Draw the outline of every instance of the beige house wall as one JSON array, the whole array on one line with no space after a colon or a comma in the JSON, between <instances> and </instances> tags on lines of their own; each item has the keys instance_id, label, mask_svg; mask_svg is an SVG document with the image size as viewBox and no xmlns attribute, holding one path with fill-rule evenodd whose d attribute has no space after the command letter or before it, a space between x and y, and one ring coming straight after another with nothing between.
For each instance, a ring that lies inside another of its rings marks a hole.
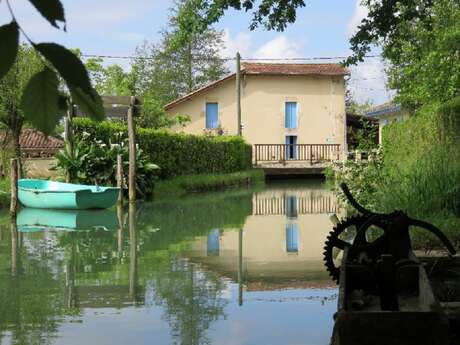
<instances>
[{"instance_id":1,"label":"beige house wall","mask_svg":"<svg viewBox=\"0 0 460 345\"><path fill-rule=\"evenodd\" d=\"M340 144L342 151L346 146L345 95L345 86L343 77L329 76L247 75L242 78L242 100L241 104L242 112L243 135L246 141L251 144L285 144L285 136L290 135L296 135L298 144ZM235 79L232 78L217 86L193 97L168 110L168 114L173 115L178 113L191 116L191 122L184 127L176 127L172 130L197 135L205 133L205 108L207 102L218 102L219 120L225 134L237 134L237 128ZM284 124L285 110L285 102L297 102L298 122L296 129L286 129Z\"/></svg>"}]
</instances>

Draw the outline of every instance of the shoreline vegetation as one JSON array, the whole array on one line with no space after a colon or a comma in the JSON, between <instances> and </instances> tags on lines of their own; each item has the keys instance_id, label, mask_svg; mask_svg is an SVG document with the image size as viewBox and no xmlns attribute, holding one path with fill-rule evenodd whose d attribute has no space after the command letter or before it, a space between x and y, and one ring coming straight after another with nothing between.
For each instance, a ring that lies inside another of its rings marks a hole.
<instances>
[{"instance_id":1,"label":"shoreline vegetation","mask_svg":"<svg viewBox=\"0 0 460 345\"><path fill-rule=\"evenodd\" d=\"M153 194L153 198L178 197L190 193L197 193L220 190L231 188L240 187L264 183L265 177L263 170L259 169L251 169L249 170L223 174L204 174L180 176L164 180L160 180L156 182Z\"/></svg>"},{"instance_id":2,"label":"shoreline vegetation","mask_svg":"<svg viewBox=\"0 0 460 345\"><path fill-rule=\"evenodd\" d=\"M247 186L251 186L264 183L265 177L263 170L259 169L250 169L248 170L230 173L216 174L202 174L181 176L169 179L156 181L153 193L153 199L162 199L170 197L176 197L191 193L202 193L210 191L214 191ZM10 202L9 185L9 181L5 179L0 181L0 210L7 210Z\"/></svg>"}]
</instances>

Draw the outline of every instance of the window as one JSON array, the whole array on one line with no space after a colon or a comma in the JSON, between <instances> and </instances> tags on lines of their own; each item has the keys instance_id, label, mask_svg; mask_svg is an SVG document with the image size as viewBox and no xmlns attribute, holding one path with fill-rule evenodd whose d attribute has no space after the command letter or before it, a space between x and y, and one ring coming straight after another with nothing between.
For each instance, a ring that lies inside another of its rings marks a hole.
<instances>
[{"instance_id":1,"label":"window","mask_svg":"<svg viewBox=\"0 0 460 345\"><path fill-rule=\"evenodd\" d=\"M286 251L289 253L297 253L298 251L298 224L292 223L286 225Z\"/></svg>"},{"instance_id":2,"label":"window","mask_svg":"<svg viewBox=\"0 0 460 345\"><path fill-rule=\"evenodd\" d=\"M218 103L206 103L206 128L211 129L217 128L218 126L219 119L218 118Z\"/></svg>"},{"instance_id":3,"label":"window","mask_svg":"<svg viewBox=\"0 0 460 345\"><path fill-rule=\"evenodd\" d=\"M286 102L285 105L285 128L287 128L292 129L297 128L297 102Z\"/></svg>"},{"instance_id":4,"label":"window","mask_svg":"<svg viewBox=\"0 0 460 345\"><path fill-rule=\"evenodd\" d=\"M218 229L214 229L209 232L207 239L207 255L210 256L219 256L220 248L220 230Z\"/></svg>"}]
</instances>

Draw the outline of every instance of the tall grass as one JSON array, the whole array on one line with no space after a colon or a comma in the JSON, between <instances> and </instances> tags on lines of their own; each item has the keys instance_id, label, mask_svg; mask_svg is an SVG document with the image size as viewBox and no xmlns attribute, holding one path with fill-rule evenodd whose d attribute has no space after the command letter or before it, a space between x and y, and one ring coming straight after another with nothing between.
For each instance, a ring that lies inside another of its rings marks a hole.
<instances>
[{"instance_id":1,"label":"tall grass","mask_svg":"<svg viewBox=\"0 0 460 345\"><path fill-rule=\"evenodd\" d=\"M458 130L446 126L446 121L439 109L446 111L444 106L440 108L432 106L426 108L405 122L391 124L384 128L384 141L381 155L375 160L368 164L350 163L346 166L341 168L336 175L338 179L347 182L359 201L371 209L382 212L390 212L396 209L405 211L412 217L430 222L438 226L454 241L460 244L460 140L458 140ZM431 247L437 242L423 231L419 231L414 238L416 245ZM451 127L454 121L449 121Z\"/></svg>"},{"instance_id":2,"label":"tall grass","mask_svg":"<svg viewBox=\"0 0 460 345\"><path fill-rule=\"evenodd\" d=\"M239 172L224 174L205 174L181 176L166 180L161 180L156 182L154 190L154 197L178 196L183 194L213 190L226 189L226 188L250 185L263 182L265 177L263 171L258 169L253 169Z\"/></svg>"}]
</instances>

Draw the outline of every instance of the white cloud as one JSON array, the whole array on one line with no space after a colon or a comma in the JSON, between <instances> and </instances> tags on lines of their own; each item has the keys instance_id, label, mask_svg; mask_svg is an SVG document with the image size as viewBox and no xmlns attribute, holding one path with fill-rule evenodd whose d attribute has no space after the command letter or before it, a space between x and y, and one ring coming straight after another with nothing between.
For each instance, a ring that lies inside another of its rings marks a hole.
<instances>
[{"instance_id":1,"label":"white cloud","mask_svg":"<svg viewBox=\"0 0 460 345\"><path fill-rule=\"evenodd\" d=\"M223 48L221 52L221 56L226 58L235 56L238 51L243 57L247 57L250 53L250 50L252 45L251 34L244 32L239 32L235 37L231 37L230 31L228 28L224 29L223 42Z\"/></svg>"},{"instance_id":2,"label":"white cloud","mask_svg":"<svg viewBox=\"0 0 460 345\"><path fill-rule=\"evenodd\" d=\"M349 36L352 36L356 31L362 20L363 19L368 16L368 8L361 4L361 0L355 0L355 7L353 15L348 24L347 28L347 32Z\"/></svg>"},{"instance_id":3,"label":"white cloud","mask_svg":"<svg viewBox=\"0 0 460 345\"><path fill-rule=\"evenodd\" d=\"M362 103L368 100L373 100L374 104L379 104L390 100L394 95L394 91L386 88L387 78L385 70L385 66L382 60L377 58L370 58L350 68L351 76L348 85L356 101Z\"/></svg>"},{"instance_id":4,"label":"white cloud","mask_svg":"<svg viewBox=\"0 0 460 345\"><path fill-rule=\"evenodd\" d=\"M300 50L300 44L292 40L289 40L286 36L281 34L265 44L257 50L255 51L254 56L255 58L268 59L280 59L298 57L301 55Z\"/></svg>"}]
</instances>

